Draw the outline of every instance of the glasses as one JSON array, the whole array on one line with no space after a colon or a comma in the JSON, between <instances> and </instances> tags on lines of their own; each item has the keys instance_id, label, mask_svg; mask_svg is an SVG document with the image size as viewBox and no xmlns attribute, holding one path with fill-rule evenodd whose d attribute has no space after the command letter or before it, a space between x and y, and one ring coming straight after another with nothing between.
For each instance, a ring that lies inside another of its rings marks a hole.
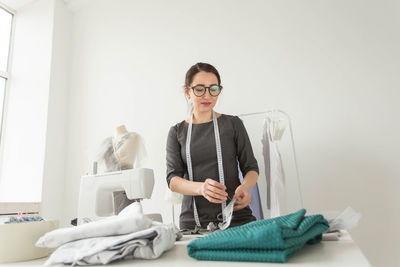
<instances>
[{"instance_id":1,"label":"glasses","mask_svg":"<svg viewBox=\"0 0 400 267\"><path fill-rule=\"evenodd\" d=\"M192 89L194 94L198 97L200 97L204 95L208 89L210 95L215 97L219 95L223 87L219 85L212 85L208 87L206 87L202 85L197 85L190 88Z\"/></svg>"}]
</instances>

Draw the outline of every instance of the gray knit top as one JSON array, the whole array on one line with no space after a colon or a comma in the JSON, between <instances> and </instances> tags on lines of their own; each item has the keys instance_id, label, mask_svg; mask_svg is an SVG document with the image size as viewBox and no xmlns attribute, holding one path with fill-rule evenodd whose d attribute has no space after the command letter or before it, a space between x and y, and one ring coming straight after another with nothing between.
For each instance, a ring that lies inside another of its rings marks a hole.
<instances>
[{"instance_id":1,"label":"gray knit top","mask_svg":"<svg viewBox=\"0 0 400 267\"><path fill-rule=\"evenodd\" d=\"M252 170L259 173L258 165L253 153L250 141L247 133L242 121L236 116L222 114L217 118L220 135L225 183L229 197L227 201L227 205L233 196L236 188L241 184L239 178L238 165L244 177L248 171ZM193 170L193 181L202 182L209 178L213 179L219 182L219 177L217 157L213 121L193 125L191 141L191 155ZM189 180L186 162L186 138L189 125L185 120L171 127L168 135L166 151L167 173L167 185L175 175ZM196 196L195 199L200 221L202 227L206 227L209 222L219 222L217 216L221 211L221 204L212 203L202 196ZM193 209L192 196L184 196L180 216L180 229L195 229L195 224ZM233 212L231 226L237 226L255 220L249 207Z\"/></svg>"}]
</instances>

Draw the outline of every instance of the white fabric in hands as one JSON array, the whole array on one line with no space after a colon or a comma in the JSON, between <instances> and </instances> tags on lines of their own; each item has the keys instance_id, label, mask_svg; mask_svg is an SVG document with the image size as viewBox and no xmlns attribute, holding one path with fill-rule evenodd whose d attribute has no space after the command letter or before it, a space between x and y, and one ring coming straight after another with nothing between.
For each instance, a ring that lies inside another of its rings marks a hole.
<instances>
[{"instance_id":1,"label":"white fabric in hands","mask_svg":"<svg viewBox=\"0 0 400 267\"><path fill-rule=\"evenodd\" d=\"M79 225L75 227L61 228L47 233L37 241L36 246L41 247L54 248L71 241L88 238L121 235L136 232L147 229L151 226L152 221L141 213L140 207L138 203L133 203L122 210L118 216L113 216L97 221Z\"/></svg>"},{"instance_id":2,"label":"white fabric in hands","mask_svg":"<svg viewBox=\"0 0 400 267\"><path fill-rule=\"evenodd\" d=\"M230 224L232 219L233 213L233 211L234 205L237 199L234 199L226 206L222 212L226 219L226 221L224 222L219 223L218 226L220 230L224 230L229 227Z\"/></svg>"}]
</instances>

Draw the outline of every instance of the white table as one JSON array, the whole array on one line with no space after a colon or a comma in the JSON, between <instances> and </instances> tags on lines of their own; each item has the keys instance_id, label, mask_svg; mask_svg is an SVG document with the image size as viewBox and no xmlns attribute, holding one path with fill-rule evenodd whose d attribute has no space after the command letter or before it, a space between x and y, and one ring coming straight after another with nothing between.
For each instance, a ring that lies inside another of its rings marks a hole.
<instances>
[{"instance_id":1,"label":"white table","mask_svg":"<svg viewBox=\"0 0 400 267\"><path fill-rule=\"evenodd\" d=\"M290 257L287 263L292 266L322 267L369 267L371 266L359 248L354 242L351 237L347 232L343 232L342 238L338 241L323 241L319 244L311 245L307 245ZM190 241L199 236L184 236L182 240L176 242L176 246L172 249L166 252L159 258L155 260L128 260L112 263L112 265L125 266L172 266L177 267L182 266L216 266L220 267L227 266L241 266L245 265L256 266L260 266L283 267L282 263L269 263L247 262L222 262L200 261L189 257L187 253L186 246ZM46 258L24 262L4 264L0 264L0 267L7 266L42 266Z\"/></svg>"}]
</instances>

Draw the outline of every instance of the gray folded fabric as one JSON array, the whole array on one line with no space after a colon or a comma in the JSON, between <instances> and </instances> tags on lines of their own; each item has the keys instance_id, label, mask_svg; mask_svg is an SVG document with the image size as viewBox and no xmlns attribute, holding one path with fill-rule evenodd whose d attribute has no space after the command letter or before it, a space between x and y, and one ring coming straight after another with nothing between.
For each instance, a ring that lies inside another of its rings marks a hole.
<instances>
[{"instance_id":1,"label":"gray folded fabric","mask_svg":"<svg viewBox=\"0 0 400 267\"><path fill-rule=\"evenodd\" d=\"M45 265L60 264L84 265L107 264L116 260L137 258L142 259L154 259L160 257L164 251L171 249L174 245L177 236L176 231L173 225L166 225L153 222L153 226L148 229L128 234L122 235L102 237L87 238L67 243L57 248L46 262Z\"/></svg>"}]
</instances>

